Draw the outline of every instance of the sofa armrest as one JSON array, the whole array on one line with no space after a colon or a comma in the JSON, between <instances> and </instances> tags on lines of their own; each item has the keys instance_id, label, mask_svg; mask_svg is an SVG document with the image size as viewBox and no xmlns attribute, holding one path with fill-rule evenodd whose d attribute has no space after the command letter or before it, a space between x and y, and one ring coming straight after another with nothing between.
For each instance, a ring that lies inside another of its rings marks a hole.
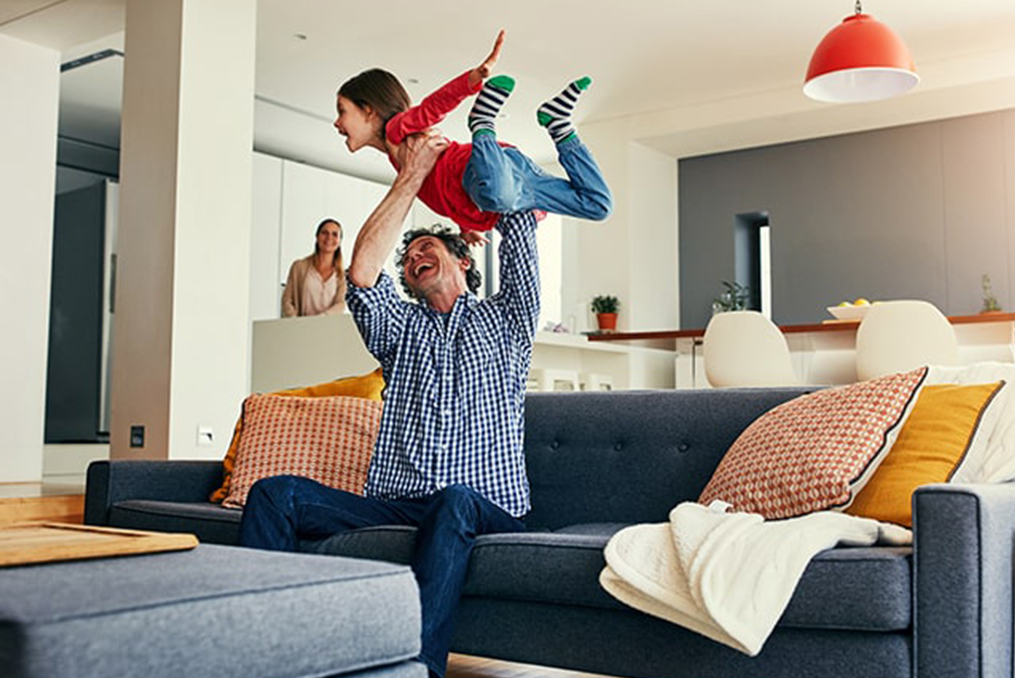
<instances>
[{"instance_id":1,"label":"sofa armrest","mask_svg":"<svg viewBox=\"0 0 1015 678\"><path fill-rule=\"evenodd\" d=\"M929 485L918 489L913 496L914 528L914 639L915 676L967 676L971 678L1010 677L1012 669L1013 553L1015 549L1015 484Z\"/></svg>"},{"instance_id":2,"label":"sofa armrest","mask_svg":"<svg viewBox=\"0 0 1015 678\"><path fill-rule=\"evenodd\" d=\"M93 525L108 525L110 508L117 502L132 499L185 502L206 502L211 493L220 486L223 480L222 462L210 460L180 461L96 461L88 466L85 500L85 523Z\"/></svg>"}]
</instances>

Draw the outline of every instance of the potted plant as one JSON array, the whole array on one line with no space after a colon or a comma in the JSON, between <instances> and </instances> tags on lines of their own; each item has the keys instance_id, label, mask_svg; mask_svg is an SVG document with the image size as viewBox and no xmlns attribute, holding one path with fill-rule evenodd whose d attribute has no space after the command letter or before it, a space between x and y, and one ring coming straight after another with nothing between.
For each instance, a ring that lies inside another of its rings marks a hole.
<instances>
[{"instance_id":1,"label":"potted plant","mask_svg":"<svg viewBox=\"0 0 1015 678\"><path fill-rule=\"evenodd\" d=\"M991 280L988 274L983 274L982 279L983 301L983 307L979 313L983 314L1001 313L1002 309L997 299L992 290L992 285Z\"/></svg>"},{"instance_id":2,"label":"potted plant","mask_svg":"<svg viewBox=\"0 0 1015 678\"><path fill-rule=\"evenodd\" d=\"M598 324L600 332L610 332L616 330L617 314L619 307L619 301L616 296L602 295L593 298L591 302L591 311L596 314Z\"/></svg>"},{"instance_id":3,"label":"potted plant","mask_svg":"<svg viewBox=\"0 0 1015 678\"><path fill-rule=\"evenodd\" d=\"M750 292L748 287L737 282L732 282L723 280L722 284L725 289L720 296L713 301L712 308L713 315L723 312L747 310Z\"/></svg>"}]
</instances>

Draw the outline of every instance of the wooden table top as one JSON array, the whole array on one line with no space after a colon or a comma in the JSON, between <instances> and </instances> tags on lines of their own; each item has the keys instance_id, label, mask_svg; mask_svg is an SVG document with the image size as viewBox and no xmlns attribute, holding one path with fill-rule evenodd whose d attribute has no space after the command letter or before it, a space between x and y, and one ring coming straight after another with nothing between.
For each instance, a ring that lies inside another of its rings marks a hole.
<instances>
[{"instance_id":1,"label":"wooden table top","mask_svg":"<svg viewBox=\"0 0 1015 678\"><path fill-rule=\"evenodd\" d=\"M588 335L589 341L617 341L663 339L694 338L702 337L705 332L705 328L685 330L666 330L604 333ZM859 320L840 321L833 320L820 323L780 326L780 330L785 334L823 332L855 331L859 324ZM984 314L948 317L949 321L954 325L982 323L1015 322L1015 313L988 313Z\"/></svg>"}]
</instances>

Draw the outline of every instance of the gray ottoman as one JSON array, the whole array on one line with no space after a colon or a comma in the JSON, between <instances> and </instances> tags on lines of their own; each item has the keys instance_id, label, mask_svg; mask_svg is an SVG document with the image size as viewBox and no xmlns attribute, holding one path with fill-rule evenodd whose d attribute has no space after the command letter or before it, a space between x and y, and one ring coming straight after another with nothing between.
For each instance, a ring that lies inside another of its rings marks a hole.
<instances>
[{"instance_id":1,"label":"gray ottoman","mask_svg":"<svg viewBox=\"0 0 1015 678\"><path fill-rule=\"evenodd\" d=\"M6 678L97 678L206 676L248 678L322 677L344 674L398 678L426 678L425 666L412 660L419 652L421 622L417 587L411 570L403 566L330 556L270 552L202 544L191 551L5 568L0 568L0 674Z\"/></svg>"}]
</instances>

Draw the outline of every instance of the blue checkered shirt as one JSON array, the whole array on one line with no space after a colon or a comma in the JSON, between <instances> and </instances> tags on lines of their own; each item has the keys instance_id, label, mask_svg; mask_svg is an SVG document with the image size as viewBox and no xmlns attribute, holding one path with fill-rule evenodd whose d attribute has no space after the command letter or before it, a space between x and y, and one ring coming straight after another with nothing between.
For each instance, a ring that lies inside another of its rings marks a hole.
<instances>
[{"instance_id":1,"label":"blue checkered shirt","mask_svg":"<svg viewBox=\"0 0 1015 678\"><path fill-rule=\"evenodd\" d=\"M347 303L368 350L379 360L385 377L384 410L365 489L366 496L394 499L429 495L451 484L466 484L512 515L520 518L531 508L523 452L525 387L539 311L539 282L534 219L531 213L504 214L496 227L503 237L499 248L501 289L482 302L469 292L458 297L450 314L442 314L421 303L404 301L397 295L392 278L382 271L375 287L363 288L348 284Z\"/></svg>"}]
</instances>

